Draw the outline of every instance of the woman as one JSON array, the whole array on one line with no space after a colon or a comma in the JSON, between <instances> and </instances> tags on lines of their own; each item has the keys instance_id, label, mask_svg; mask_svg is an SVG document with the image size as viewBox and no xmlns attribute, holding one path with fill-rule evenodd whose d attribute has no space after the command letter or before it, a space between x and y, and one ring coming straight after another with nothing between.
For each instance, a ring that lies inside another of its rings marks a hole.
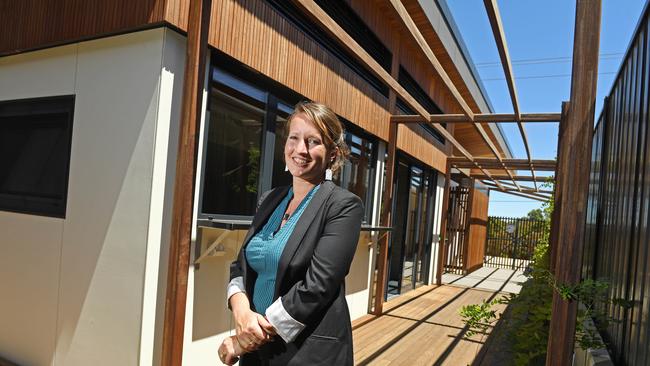
<instances>
[{"instance_id":1,"label":"woman","mask_svg":"<svg viewBox=\"0 0 650 366\"><path fill-rule=\"evenodd\" d=\"M325 179L341 167L349 153L345 143L342 125L334 113L323 104L302 102L297 105L287 124L287 138L284 149L284 156L287 168L293 177L291 186L276 188L262 195L256 213L237 260L231 266L230 283L228 287L228 303L235 319L237 335L227 338L219 348L219 356L224 363L232 364L241 356L241 365L352 365L353 357L350 318L345 297L344 281L347 274L357 245L363 209L360 198Z\"/></svg>"}]
</instances>

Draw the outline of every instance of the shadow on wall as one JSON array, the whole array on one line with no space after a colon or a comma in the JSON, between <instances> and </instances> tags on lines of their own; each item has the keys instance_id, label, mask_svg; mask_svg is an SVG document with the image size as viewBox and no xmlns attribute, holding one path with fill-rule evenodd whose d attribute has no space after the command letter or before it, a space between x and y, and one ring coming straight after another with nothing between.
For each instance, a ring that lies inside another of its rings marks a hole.
<instances>
[{"instance_id":1,"label":"shadow on wall","mask_svg":"<svg viewBox=\"0 0 650 366\"><path fill-rule=\"evenodd\" d=\"M194 270L193 316L192 339L194 341L218 335L234 328L230 311L227 306L226 294L229 277L229 266L236 258L246 234L246 230L236 230L226 234L219 246L221 250L216 251L214 256L209 256L202 260L199 268ZM368 244L370 240L369 231L362 231L350 271L346 279L346 295L353 294L367 289L369 254ZM205 250L224 233L224 229L209 229L201 228L197 242Z\"/></svg>"},{"instance_id":2,"label":"shadow on wall","mask_svg":"<svg viewBox=\"0 0 650 366\"><path fill-rule=\"evenodd\" d=\"M231 330L234 326L230 311L227 306L226 292L229 279L229 266L236 258L247 231L243 230L236 230L226 233L218 249L214 256L209 256L201 261L200 267L194 270L193 306L193 341L214 336ZM224 233L224 229L209 229L201 228L197 241L204 249L208 247Z\"/></svg>"}]
</instances>

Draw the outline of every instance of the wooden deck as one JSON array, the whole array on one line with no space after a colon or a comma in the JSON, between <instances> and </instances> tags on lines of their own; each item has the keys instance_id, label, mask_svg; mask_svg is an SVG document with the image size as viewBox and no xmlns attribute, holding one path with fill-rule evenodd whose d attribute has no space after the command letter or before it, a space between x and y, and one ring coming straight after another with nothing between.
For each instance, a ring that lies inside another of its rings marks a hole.
<instances>
[{"instance_id":1,"label":"wooden deck","mask_svg":"<svg viewBox=\"0 0 650 366\"><path fill-rule=\"evenodd\" d=\"M379 317L368 315L353 322L354 351L355 363L360 365L476 365L481 363L477 358L487 336L476 335L469 340L464 336L466 329L459 315L459 310L463 305L479 303L484 299L491 299L501 296L499 292L444 285L442 286L426 286L401 296L385 304L385 314Z\"/></svg>"}]
</instances>

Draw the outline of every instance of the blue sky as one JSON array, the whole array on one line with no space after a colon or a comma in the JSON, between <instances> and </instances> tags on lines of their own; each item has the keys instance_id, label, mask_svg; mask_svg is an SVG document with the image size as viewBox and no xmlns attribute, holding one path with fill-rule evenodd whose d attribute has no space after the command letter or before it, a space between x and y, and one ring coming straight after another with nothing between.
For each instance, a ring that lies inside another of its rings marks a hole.
<instances>
[{"instance_id":1,"label":"blue sky","mask_svg":"<svg viewBox=\"0 0 650 366\"><path fill-rule=\"evenodd\" d=\"M524 113L549 112L560 112L561 102L569 99L571 64L575 15L575 0L500 0L498 4L513 67L519 100L520 110ZM453 16L491 101L496 113L512 113L512 107L494 39L482 0L440 0L445 1ZM609 91L644 6L645 0L602 0L602 16L598 92L596 111L600 113L603 98ZM530 124L526 126L532 157L536 159L554 159L556 155L558 123ZM490 198L489 215L500 216L523 216L530 210L542 206L540 202L492 191ZM515 124L502 124L515 158L527 158L521 137ZM549 175L541 171L538 175ZM521 171L525 176L531 173Z\"/></svg>"}]
</instances>

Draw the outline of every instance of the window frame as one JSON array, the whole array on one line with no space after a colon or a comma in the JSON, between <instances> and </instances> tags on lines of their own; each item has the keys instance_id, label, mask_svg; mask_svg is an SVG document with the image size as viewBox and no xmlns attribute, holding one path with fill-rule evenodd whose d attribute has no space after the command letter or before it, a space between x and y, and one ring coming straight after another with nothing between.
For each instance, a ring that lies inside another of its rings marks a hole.
<instances>
[{"instance_id":1,"label":"window frame","mask_svg":"<svg viewBox=\"0 0 650 366\"><path fill-rule=\"evenodd\" d=\"M343 122L346 133L346 145L348 142L348 138L347 134L350 133L359 137L372 143L372 150L370 156L368 190L366 193L366 197L360 197L364 203L364 213L362 221L363 224L370 224L372 221L374 194L376 179L376 174L378 154L378 139L365 131L360 127L355 125L349 121L339 116L339 119ZM345 189L349 182L345 181L341 181L341 187Z\"/></svg>"},{"instance_id":2,"label":"window frame","mask_svg":"<svg viewBox=\"0 0 650 366\"><path fill-rule=\"evenodd\" d=\"M65 152L66 156L64 170L64 180L60 199L57 207L53 208L52 205L41 202L35 202L32 195L8 195L9 197L0 194L0 211L12 212L32 215L58 218L65 219L67 212L67 206L70 172L75 104L76 95L64 95L19 99L0 101L0 118L16 116L25 117L53 113L67 113L66 123L64 131L66 140L67 147ZM16 201L22 201L16 205Z\"/></svg>"},{"instance_id":3,"label":"window frame","mask_svg":"<svg viewBox=\"0 0 650 366\"><path fill-rule=\"evenodd\" d=\"M230 86L215 79L215 76L224 73L228 75L228 79L234 79L238 82L243 82L258 90L266 93L265 107L263 121L263 131L260 148L260 169L257 196L258 201L261 194L273 188L272 183L276 133L276 118L279 113L287 113L280 110L280 105L292 106L303 100L308 99L292 91L286 87L270 79L252 71L219 51L213 51L208 82L208 94L204 126L200 143L202 154L201 166L199 170L198 209L197 220L202 221L206 220L241 221L247 221L252 219L253 215L242 215L207 213L203 211L203 203L209 131L210 125L211 100L216 84L224 85L230 89L234 89ZM372 210L376 177L378 146L378 139L339 115L346 131L372 143L372 149L369 167L369 184L367 197L360 197L365 202L363 223L368 224L372 221ZM341 186L346 187L348 183L342 181ZM215 70L220 70L216 74Z\"/></svg>"},{"instance_id":4,"label":"window frame","mask_svg":"<svg viewBox=\"0 0 650 366\"><path fill-rule=\"evenodd\" d=\"M399 71L398 82L416 100L431 114L440 114L443 112L419 84L415 78L400 64ZM434 127L427 123L420 123L424 130L432 136L436 141L444 146L446 145L446 139ZM397 103L398 110L403 113L413 115L418 114L407 105L404 101L398 98ZM441 123L442 127L446 127L446 123Z\"/></svg>"}]
</instances>

